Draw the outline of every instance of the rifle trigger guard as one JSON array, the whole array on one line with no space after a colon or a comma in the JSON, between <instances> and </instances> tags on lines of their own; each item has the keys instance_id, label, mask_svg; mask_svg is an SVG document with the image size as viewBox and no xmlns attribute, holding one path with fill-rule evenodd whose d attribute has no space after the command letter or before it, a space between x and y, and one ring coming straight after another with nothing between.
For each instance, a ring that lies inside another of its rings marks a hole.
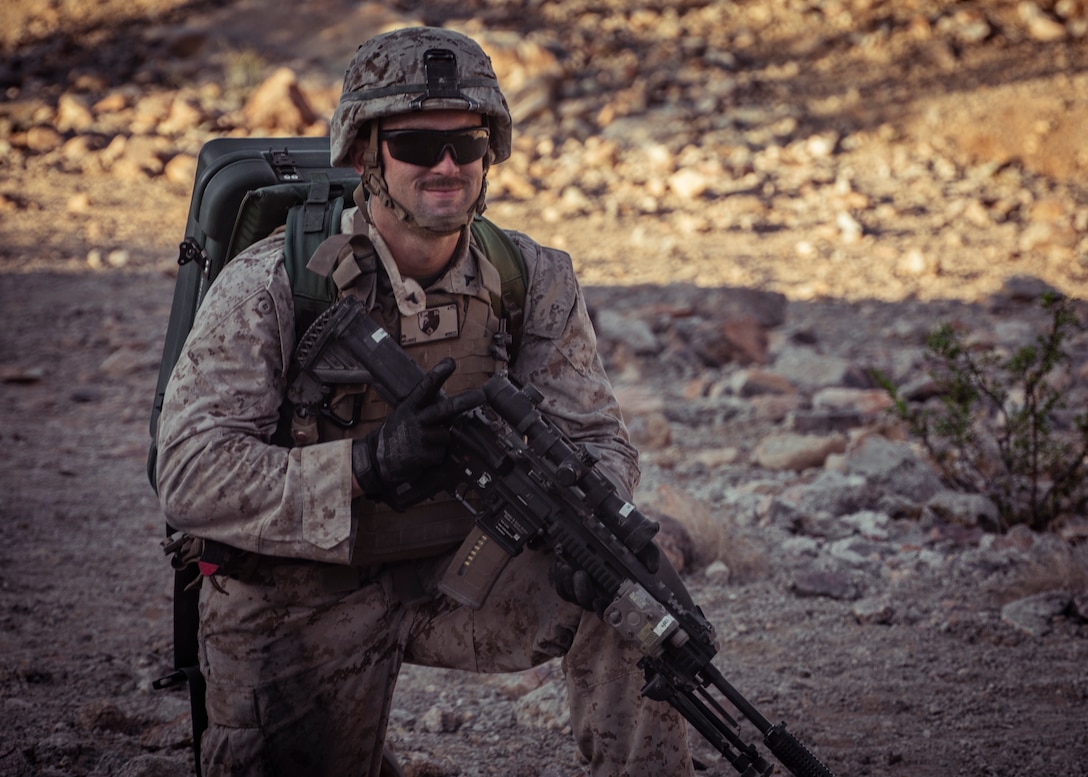
<instances>
[{"instance_id":1,"label":"rifle trigger guard","mask_svg":"<svg viewBox=\"0 0 1088 777\"><path fill-rule=\"evenodd\" d=\"M346 418L337 414L330 406L326 404L320 407L319 412L322 416L334 424L341 429L352 429L358 422L362 405L362 394L355 394L353 402L353 406L351 416Z\"/></svg>"}]
</instances>

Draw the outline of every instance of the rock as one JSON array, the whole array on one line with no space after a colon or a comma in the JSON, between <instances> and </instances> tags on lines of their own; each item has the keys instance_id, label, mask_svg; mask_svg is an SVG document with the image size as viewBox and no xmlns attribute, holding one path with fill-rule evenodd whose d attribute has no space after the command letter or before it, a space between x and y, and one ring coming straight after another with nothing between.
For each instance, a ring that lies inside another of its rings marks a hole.
<instances>
[{"instance_id":1,"label":"rock","mask_svg":"<svg viewBox=\"0 0 1088 777\"><path fill-rule=\"evenodd\" d=\"M703 468L708 472L715 472L735 463L740 459L740 451L733 447L722 447L720 448L706 448L693 451L687 460Z\"/></svg>"},{"instance_id":2,"label":"rock","mask_svg":"<svg viewBox=\"0 0 1088 777\"><path fill-rule=\"evenodd\" d=\"M940 480L927 464L917 457L912 447L906 443L895 442L879 435L868 435L857 446L848 452L845 462L846 473L864 476L871 482L887 489L893 493L907 496L917 501L926 501L943 488Z\"/></svg>"},{"instance_id":3,"label":"rock","mask_svg":"<svg viewBox=\"0 0 1088 777\"><path fill-rule=\"evenodd\" d=\"M944 520L968 527L979 527L988 532L998 532L1001 527L1000 516L996 504L985 495L959 492L950 490L941 490L930 498L924 505Z\"/></svg>"},{"instance_id":4,"label":"rock","mask_svg":"<svg viewBox=\"0 0 1088 777\"><path fill-rule=\"evenodd\" d=\"M753 460L761 466L773 470L792 470L797 471L822 466L829 455L833 453L840 453L846 450L846 439L840 435L804 435L787 432L777 432L762 439L753 453Z\"/></svg>"},{"instance_id":5,"label":"rock","mask_svg":"<svg viewBox=\"0 0 1088 777\"><path fill-rule=\"evenodd\" d=\"M851 608L851 612L858 623L865 625L888 625L893 621L895 614L895 608L887 597L881 596L862 599L854 603Z\"/></svg>"},{"instance_id":6,"label":"rock","mask_svg":"<svg viewBox=\"0 0 1088 777\"><path fill-rule=\"evenodd\" d=\"M668 187L682 199L691 200L698 199L710 189L713 179L705 173L695 169L685 168L671 175L668 180Z\"/></svg>"},{"instance_id":7,"label":"rock","mask_svg":"<svg viewBox=\"0 0 1088 777\"><path fill-rule=\"evenodd\" d=\"M783 395L791 395L796 393L796 389L789 380L775 372L762 369L754 368L737 372L731 382L735 393L742 397L751 397L768 394Z\"/></svg>"},{"instance_id":8,"label":"rock","mask_svg":"<svg viewBox=\"0 0 1088 777\"><path fill-rule=\"evenodd\" d=\"M609 308L595 312L594 323L599 337L625 345L636 355L648 355L660 352L661 346L649 325L641 319L620 313Z\"/></svg>"},{"instance_id":9,"label":"rock","mask_svg":"<svg viewBox=\"0 0 1088 777\"><path fill-rule=\"evenodd\" d=\"M763 327L768 330L782 325L786 322L789 303L788 298L780 292L771 292L758 289L740 288L727 288L718 290L706 298L705 304L700 306L700 311L709 318L725 319L730 318L753 318Z\"/></svg>"},{"instance_id":10,"label":"rock","mask_svg":"<svg viewBox=\"0 0 1088 777\"><path fill-rule=\"evenodd\" d=\"M39 366L24 366L13 364L0 364L0 383L28 385L35 384L41 382L45 376L45 370Z\"/></svg>"},{"instance_id":11,"label":"rock","mask_svg":"<svg viewBox=\"0 0 1088 777\"><path fill-rule=\"evenodd\" d=\"M187 777L192 774L192 767L188 762L178 758L149 754L143 754L135 757L128 761L117 771L112 773L117 777Z\"/></svg>"},{"instance_id":12,"label":"rock","mask_svg":"<svg viewBox=\"0 0 1088 777\"><path fill-rule=\"evenodd\" d=\"M1025 25L1029 36L1037 41L1048 43L1064 39L1067 35L1067 31L1064 25L1047 15L1036 3L1026 0L1017 4L1017 11L1021 20Z\"/></svg>"},{"instance_id":13,"label":"rock","mask_svg":"<svg viewBox=\"0 0 1088 777\"><path fill-rule=\"evenodd\" d=\"M696 354L710 367L719 367L734 362L744 365L751 364L765 364L768 360L768 336L766 330L754 316L740 316L721 321L709 322L698 327L691 335L691 345Z\"/></svg>"},{"instance_id":14,"label":"rock","mask_svg":"<svg viewBox=\"0 0 1088 777\"><path fill-rule=\"evenodd\" d=\"M783 491L779 497L781 501L788 502L808 513L826 513L832 516L840 516L862 511L875 501L877 491L870 486L864 477L856 475L848 475L834 471L822 471L811 482L794 485Z\"/></svg>"},{"instance_id":15,"label":"rock","mask_svg":"<svg viewBox=\"0 0 1088 777\"><path fill-rule=\"evenodd\" d=\"M890 408L893 403L887 392L882 389L863 389L844 387L828 387L818 391L813 395L812 404L815 409L847 411L866 416L876 415Z\"/></svg>"},{"instance_id":16,"label":"rock","mask_svg":"<svg viewBox=\"0 0 1088 777\"><path fill-rule=\"evenodd\" d=\"M813 348L792 346L786 346L781 349L773 361L773 369L801 389L814 390L825 387L846 385L848 376L851 372L853 365L848 360L832 355L820 353Z\"/></svg>"},{"instance_id":17,"label":"rock","mask_svg":"<svg viewBox=\"0 0 1088 777\"><path fill-rule=\"evenodd\" d=\"M834 540L828 543L825 549L826 555L849 568L853 568L870 573L877 573L883 565L882 552L885 546L878 542L874 542L857 535Z\"/></svg>"},{"instance_id":18,"label":"rock","mask_svg":"<svg viewBox=\"0 0 1088 777\"><path fill-rule=\"evenodd\" d=\"M52 765L61 766L75 762L88 746L79 735L70 731L57 731L36 743L33 748L33 759L39 766Z\"/></svg>"},{"instance_id":19,"label":"rock","mask_svg":"<svg viewBox=\"0 0 1088 777\"><path fill-rule=\"evenodd\" d=\"M442 734L456 732L464 722L456 711L439 705L434 705L427 710L420 719L419 723L423 731Z\"/></svg>"},{"instance_id":20,"label":"rock","mask_svg":"<svg viewBox=\"0 0 1088 777\"><path fill-rule=\"evenodd\" d=\"M1033 303L1041 299L1046 295L1060 293L1052 285L1037 277L1028 275L1013 275L1006 279L1002 284L999 294L1014 302Z\"/></svg>"},{"instance_id":21,"label":"rock","mask_svg":"<svg viewBox=\"0 0 1088 777\"><path fill-rule=\"evenodd\" d=\"M302 134L317 121L318 117L299 86L297 77L294 71L286 67L281 67L265 80L246 101L243 111L246 123L251 130L277 131L292 134Z\"/></svg>"},{"instance_id":22,"label":"rock","mask_svg":"<svg viewBox=\"0 0 1088 777\"><path fill-rule=\"evenodd\" d=\"M106 259L106 263L111 267L120 269L129 264L131 256L130 251L123 249L114 249L107 254Z\"/></svg>"},{"instance_id":23,"label":"rock","mask_svg":"<svg viewBox=\"0 0 1088 777\"><path fill-rule=\"evenodd\" d=\"M661 412L648 412L635 415L625 415L628 431L632 442L636 447L646 450L659 450L669 445L672 439L671 426L665 414Z\"/></svg>"},{"instance_id":24,"label":"rock","mask_svg":"<svg viewBox=\"0 0 1088 777\"><path fill-rule=\"evenodd\" d=\"M663 485L640 506L647 516L666 524L676 524L676 528L666 530L678 535L678 540L670 543L676 546L691 561L699 565L706 565L718 559L721 547L728 542L728 528L725 524L720 513L701 500L673 486Z\"/></svg>"},{"instance_id":25,"label":"rock","mask_svg":"<svg viewBox=\"0 0 1088 777\"><path fill-rule=\"evenodd\" d=\"M838 213L835 220L841 239L846 243L856 243L864 234L864 228L857 219L847 212L843 211Z\"/></svg>"},{"instance_id":26,"label":"rock","mask_svg":"<svg viewBox=\"0 0 1088 777\"><path fill-rule=\"evenodd\" d=\"M1071 604L1071 610L1070 614L1084 622L1088 622L1088 590L1084 590L1073 597Z\"/></svg>"},{"instance_id":27,"label":"rock","mask_svg":"<svg viewBox=\"0 0 1088 777\"><path fill-rule=\"evenodd\" d=\"M133 107L133 115L128 131L133 135L149 135L155 133L160 124L166 119L169 114L175 98L175 94L170 91L143 93L135 103Z\"/></svg>"},{"instance_id":28,"label":"rock","mask_svg":"<svg viewBox=\"0 0 1088 777\"><path fill-rule=\"evenodd\" d=\"M1021 234L1018 244L1019 251L1026 253L1052 248L1071 248L1076 245L1079 237L1077 231L1069 224L1065 224L1049 222L1035 222L1028 225Z\"/></svg>"},{"instance_id":29,"label":"rock","mask_svg":"<svg viewBox=\"0 0 1088 777\"><path fill-rule=\"evenodd\" d=\"M842 601L856 600L860 595L856 585L845 573L833 571L802 572L795 576L791 585L791 590L799 597L824 597Z\"/></svg>"},{"instance_id":30,"label":"rock","mask_svg":"<svg viewBox=\"0 0 1088 777\"><path fill-rule=\"evenodd\" d=\"M85 192L80 192L68 198L66 205L67 212L76 215L87 215L91 209L91 203L90 196Z\"/></svg>"},{"instance_id":31,"label":"rock","mask_svg":"<svg viewBox=\"0 0 1088 777\"><path fill-rule=\"evenodd\" d=\"M615 385L614 390L619 405L625 417L658 412L663 412L665 408L665 399L661 394L644 385L636 385L624 383Z\"/></svg>"},{"instance_id":32,"label":"rock","mask_svg":"<svg viewBox=\"0 0 1088 777\"><path fill-rule=\"evenodd\" d=\"M78 719L81 726L90 731L125 733L133 733L139 726L138 722L124 713L117 705L110 701L103 700L84 704L78 711Z\"/></svg>"},{"instance_id":33,"label":"rock","mask_svg":"<svg viewBox=\"0 0 1088 777\"><path fill-rule=\"evenodd\" d=\"M64 136L53 127L38 125L30 128L26 133L24 139L24 145L30 151L38 153L46 153L60 148L64 141Z\"/></svg>"},{"instance_id":34,"label":"rock","mask_svg":"<svg viewBox=\"0 0 1088 777\"><path fill-rule=\"evenodd\" d=\"M207 115L200 101L194 95L180 94L172 102L169 113L159 128L159 132L171 135L182 135L197 128L207 120Z\"/></svg>"},{"instance_id":35,"label":"rock","mask_svg":"<svg viewBox=\"0 0 1088 777\"><path fill-rule=\"evenodd\" d=\"M119 376L134 374L156 366L159 360L159 356L145 348L133 346L123 346L112 353L99 365L99 369L104 375Z\"/></svg>"},{"instance_id":36,"label":"rock","mask_svg":"<svg viewBox=\"0 0 1088 777\"><path fill-rule=\"evenodd\" d=\"M841 517L840 521L868 540L881 541L889 539L889 516L881 512L870 510L866 510Z\"/></svg>"},{"instance_id":37,"label":"rock","mask_svg":"<svg viewBox=\"0 0 1088 777\"><path fill-rule=\"evenodd\" d=\"M193 155L181 153L171 158L165 165L163 171L164 178L170 183L187 188L193 185L197 167L197 159Z\"/></svg>"},{"instance_id":38,"label":"rock","mask_svg":"<svg viewBox=\"0 0 1088 777\"><path fill-rule=\"evenodd\" d=\"M113 142L101 153L100 158L111 174L121 179L138 181L159 175L164 168L160 152L164 142L158 136L146 135L129 136L118 143Z\"/></svg>"},{"instance_id":39,"label":"rock","mask_svg":"<svg viewBox=\"0 0 1088 777\"><path fill-rule=\"evenodd\" d=\"M928 254L917 248L912 248L901 255L896 265L897 272L901 275L912 277L934 276L940 273L940 261L935 255Z\"/></svg>"},{"instance_id":40,"label":"rock","mask_svg":"<svg viewBox=\"0 0 1088 777\"><path fill-rule=\"evenodd\" d=\"M682 573L691 565L695 557L695 549L692 537L684 525L674 517L650 511L642 510L647 518L659 523L660 528L655 537L655 541L677 572Z\"/></svg>"},{"instance_id":41,"label":"rock","mask_svg":"<svg viewBox=\"0 0 1088 777\"><path fill-rule=\"evenodd\" d=\"M753 418L758 420L777 424L781 423L799 408L804 398L797 394L787 395L762 395L750 398L748 402Z\"/></svg>"},{"instance_id":42,"label":"rock","mask_svg":"<svg viewBox=\"0 0 1088 777\"><path fill-rule=\"evenodd\" d=\"M94 116L83 99L70 93L64 93L59 97L55 122L55 127L61 132L86 132L94 122Z\"/></svg>"},{"instance_id":43,"label":"rock","mask_svg":"<svg viewBox=\"0 0 1088 777\"><path fill-rule=\"evenodd\" d=\"M545 663L527 670L511 674L499 686L499 693L506 699L515 701L557 677L557 668L555 664Z\"/></svg>"},{"instance_id":44,"label":"rock","mask_svg":"<svg viewBox=\"0 0 1088 777\"><path fill-rule=\"evenodd\" d=\"M521 126L553 109L556 101L556 93L564 76L564 69L554 51L541 43L511 31L463 29L462 31L476 39L491 58L492 64L503 87L515 126Z\"/></svg>"},{"instance_id":45,"label":"rock","mask_svg":"<svg viewBox=\"0 0 1088 777\"><path fill-rule=\"evenodd\" d=\"M527 694L515 704L515 714L518 725L522 727L564 731L570 727L570 715L565 684L560 681L552 680Z\"/></svg>"},{"instance_id":46,"label":"rock","mask_svg":"<svg viewBox=\"0 0 1088 777\"><path fill-rule=\"evenodd\" d=\"M852 429L863 425L866 420L865 416L855 410L849 409L814 410L804 409L796 409L788 413L785 420L785 427L791 431L804 434L826 434L834 432L846 432Z\"/></svg>"},{"instance_id":47,"label":"rock","mask_svg":"<svg viewBox=\"0 0 1088 777\"><path fill-rule=\"evenodd\" d=\"M1011 602L1001 608L1001 617L1004 622L1029 635L1037 637L1044 636L1051 631L1053 620L1065 613L1072 603L1073 596L1068 591L1048 591Z\"/></svg>"},{"instance_id":48,"label":"rock","mask_svg":"<svg viewBox=\"0 0 1088 777\"><path fill-rule=\"evenodd\" d=\"M731 571L726 563L720 560L716 560L708 565L704 571L704 576L716 584L725 584L729 582L731 575Z\"/></svg>"}]
</instances>

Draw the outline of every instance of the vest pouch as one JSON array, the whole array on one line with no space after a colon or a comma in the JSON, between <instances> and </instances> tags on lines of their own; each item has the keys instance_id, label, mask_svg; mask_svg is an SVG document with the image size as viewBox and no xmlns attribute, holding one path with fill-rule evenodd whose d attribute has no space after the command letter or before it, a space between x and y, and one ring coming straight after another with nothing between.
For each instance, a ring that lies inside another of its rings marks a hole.
<instances>
[{"instance_id":1,"label":"vest pouch","mask_svg":"<svg viewBox=\"0 0 1088 777\"><path fill-rule=\"evenodd\" d=\"M460 546L474 526L475 519L460 503L450 497L439 497L415 505L405 512L399 512L385 505L359 500L352 505L357 530L351 560L352 566L364 566L436 556L453 550Z\"/></svg>"}]
</instances>

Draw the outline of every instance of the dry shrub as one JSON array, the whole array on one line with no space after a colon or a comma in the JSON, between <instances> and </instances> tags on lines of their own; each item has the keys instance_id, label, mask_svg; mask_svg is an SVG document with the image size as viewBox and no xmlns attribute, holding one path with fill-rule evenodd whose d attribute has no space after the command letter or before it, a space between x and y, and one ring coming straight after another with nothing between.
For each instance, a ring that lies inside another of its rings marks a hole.
<instances>
[{"instance_id":1,"label":"dry shrub","mask_svg":"<svg viewBox=\"0 0 1088 777\"><path fill-rule=\"evenodd\" d=\"M1037 547L1030 561L1022 570L1010 587L1010 592L1014 593L1014 598L1024 597L1049 591L1060 590L1068 591L1075 595L1088 593L1088 544L1072 544L1064 542L1053 542Z\"/></svg>"},{"instance_id":2,"label":"dry shrub","mask_svg":"<svg viewBox=\"0 0 1088 777\"><path fill-rule=\"evenodd\" d=\"M715 510L705 502L669 485L662 485L657 490L651 503L644 508L649 516L676 520L691 537L690 562L695 567L704 567L716 561L724 563L729 569L731 581L737 583L754 581L762 577L767 566L766 551L750 529L739 524L723 511Z\"/></svg>"}]
</instances>

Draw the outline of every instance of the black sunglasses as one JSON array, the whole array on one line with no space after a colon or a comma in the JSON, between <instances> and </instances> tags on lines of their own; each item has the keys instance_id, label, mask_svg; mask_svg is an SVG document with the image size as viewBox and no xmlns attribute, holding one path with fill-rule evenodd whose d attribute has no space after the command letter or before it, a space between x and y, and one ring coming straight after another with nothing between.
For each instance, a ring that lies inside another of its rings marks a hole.
<instances>
[{"instance_id":1,"label":"black sunglasses","mask_svg":"<svg viewBox=\"0 0 1088 777\"><path fill-rule=\"evenodd\" d=\"M379 132L379 139L386 142L390 155L396 160L418 166L430 168L438 164L448 148L454 161L459 165L465 165L483 158L489 146L489 129L484 126L443 131L422 129L407 129L383 131Z\"/></svg>"}]
</instances>

